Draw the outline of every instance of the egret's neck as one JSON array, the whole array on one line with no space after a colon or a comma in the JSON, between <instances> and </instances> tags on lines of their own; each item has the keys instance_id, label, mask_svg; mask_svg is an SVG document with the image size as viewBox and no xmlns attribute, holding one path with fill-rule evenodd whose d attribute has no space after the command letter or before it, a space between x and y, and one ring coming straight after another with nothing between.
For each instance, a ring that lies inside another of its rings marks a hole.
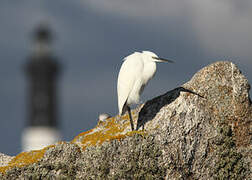
<instances>
[{"instance_id":1,"label":"egret's neck","mask_svg":"<svg viewBox=\"0 0 252 180\"><path fill-rule=\"evenodd\" d=\"M152 61L151 62L145 63L144 67L143 78L145 84L151 79L152 79L155 74L156 70L156 63Z\"/></svg>"}]
</instances>

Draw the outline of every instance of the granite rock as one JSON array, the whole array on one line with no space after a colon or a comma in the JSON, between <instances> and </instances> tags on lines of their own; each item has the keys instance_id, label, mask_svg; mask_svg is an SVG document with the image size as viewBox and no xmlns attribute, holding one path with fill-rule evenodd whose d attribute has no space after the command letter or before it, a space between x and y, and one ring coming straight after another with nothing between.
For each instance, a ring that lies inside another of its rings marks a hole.
<instances>
[{"instance_id":1,"label":"granite rock","mask_svg":"<svg viewBox=\"0 0 252 180\"><path fill-rule=\"evenodd\" d=\"M134 123L137 127L137 131L131 131L129 120L127 115L121 117L115 116L99 122L95 128L77 135L71 142L61 142L39 151L34 151L20 154L10 161L8 165L0 167L0 179L7 179L131 179L252 179L251 171L252 163L251 159L252 155L251 137L252 108L249 93L250 86L247 79L241 73L237 66L227 61L220 61L205 67L195 74L189 82L149 101L133 110Z\"/></svg>"}]
</instances>

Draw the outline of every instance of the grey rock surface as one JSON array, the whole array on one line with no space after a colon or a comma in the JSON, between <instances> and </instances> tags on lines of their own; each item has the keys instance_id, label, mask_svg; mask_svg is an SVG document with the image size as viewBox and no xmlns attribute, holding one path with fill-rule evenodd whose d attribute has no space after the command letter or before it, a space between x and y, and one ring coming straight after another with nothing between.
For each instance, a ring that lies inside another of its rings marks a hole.
<instances>
[{"instance_id":1,"label":"grey rock surface","mask_svg":"<svg viewBox=\"0 0 252 180\"><path fill-rule=\"evenodd\" d=\"M251 126L252 120L252 108L249 93L250 87L248 81L241 73L237 66L230 62L222 61L210 65L197 72L190 81L179 87L153 99L140 106L133 112L134 122L137 126L139 131L129 133L131 124L122 117L114 117L102 122L95 128L76 137L71 143L60 143L45 150L44 156L36 162L21 167L14 166L0 176L3 179L110 179L232 179L252 179L251 169L252 165L252 148L251 144L252 140ZM118 131L114 137L110 135ZM121 129L117 127L126 127Z\"/></svg>"},{"instance_id":2,"label":"grey rock surface","mask_svg":"<svg viewBox=\"0 0 252 180\"><path fill-rule=\"evenodd\" d=\"M8 163L14 158L11 156L9 156L2 153L0 153L0 166L4 166L8 165Z\"/></svg>"}]
</instances>

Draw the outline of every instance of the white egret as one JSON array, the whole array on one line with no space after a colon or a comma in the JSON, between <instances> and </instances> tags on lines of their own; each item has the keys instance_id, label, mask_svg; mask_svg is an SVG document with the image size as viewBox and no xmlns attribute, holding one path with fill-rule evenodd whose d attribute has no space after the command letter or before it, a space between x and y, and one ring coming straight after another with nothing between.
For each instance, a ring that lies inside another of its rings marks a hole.
<instances>
[{"instance_id":1,"label":"white egret","mask_svg":"<svg viewBox=\"0 0 252 180\"><path fill-rule=\"evenodd\" d=\"M132 131L134 130L133 120L132 119L130 107L131 104L135 104L139 103L140 96L143 91L144 88L149 81L151 79L152 79L155 74L156 70L156 62L173 62L173 61L161 58L158 57L155 53L148 51L143 51L142 53L140 52L136 52L124 58L124 61L120 69L119 75L118 76L117 87L118 101L119 115L123 115L127 110L129 114Z\"/></svg>"}]
</instances>

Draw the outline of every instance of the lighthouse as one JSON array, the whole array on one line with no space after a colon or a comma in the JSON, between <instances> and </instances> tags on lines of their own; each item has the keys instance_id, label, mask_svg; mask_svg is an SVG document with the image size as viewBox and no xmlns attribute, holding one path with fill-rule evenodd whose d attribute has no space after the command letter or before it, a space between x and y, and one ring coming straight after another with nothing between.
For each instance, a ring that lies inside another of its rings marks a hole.
<instances>
[{"instance_id":1,"label":"lighthouse","mask_svg":"<svg viewBox=\"0 0 252 180\"><path fill-rule=\"evenodd\" d=\"M22 150L25 151L40 149L48 145L58 142L61 138L60 132L58 128L57 105L57 81L60 69L57 60L53 55L51 47L52 38L52 34L46 24L40 24L35 31L33 35L33 41L32 51L25 65L25 72L27 79L27 91L28 89L27 98L28 101L27 106L27 120L26 125L22 134Z\"/></svg>"}]
</instances>

